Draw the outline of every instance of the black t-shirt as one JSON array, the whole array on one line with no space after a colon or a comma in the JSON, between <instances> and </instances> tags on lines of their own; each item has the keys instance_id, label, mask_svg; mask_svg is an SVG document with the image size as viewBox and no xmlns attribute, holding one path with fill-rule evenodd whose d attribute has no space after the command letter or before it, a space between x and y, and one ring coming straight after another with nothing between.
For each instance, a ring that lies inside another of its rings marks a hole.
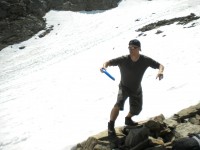
<instances>
[{"instance_id":1,"label":"black t-shirt","mask_svg":"<svg viewBox=\"0 0 200 150\"><path fill-rule=\"evenodd\" d=\"M151 58L144 55L140 55L139 59L136 62L132 61L130 55L125 55L127 56L123 56L110 60L109 63L110 66L118 66L120 70L121 76L121 78L120 85L125 87L132 91L134 91L141 87L141 83L144 73L148 67L151 67L155 69L158 69L160 65L161 64L157 62Z\"/></svg>"}]
</instances>

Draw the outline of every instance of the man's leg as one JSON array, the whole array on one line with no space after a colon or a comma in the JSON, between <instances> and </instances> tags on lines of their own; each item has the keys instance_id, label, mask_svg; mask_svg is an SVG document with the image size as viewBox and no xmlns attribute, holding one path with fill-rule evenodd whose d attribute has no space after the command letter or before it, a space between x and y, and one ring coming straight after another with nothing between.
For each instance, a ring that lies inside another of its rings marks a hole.
<instances>
[{"instance_id":1,"label":"man's leg","mask_svg":"<svg viewBox=\"0 0 200 150\"><path fill-rule=\"evenodd\" d=\"M131 118L134 116L135 115L133 115L129 112L126 117Z\"/></svg>"},{"instance_id":2,"label":"man's leg","mask_svg":"<svg viewBox=\"0 0 200 150\"><path fill-rule=\"evenodd\" d=\"M110 115L110 121L108 123L108 134L109 136L116 135L114 127L115 127L115 121L117 118L119 114L119 111L122 110L123 110L125 101L127 99L128 95L122 88L123 87L119 86L118 96L117 97L117 101L113 108L112 109Z\"/></svg>"},{"instance_id":3,"label":"man's leg","mask_svg":"<svg viewBox=\"0 0 200 150\"><path fill-rule=\"evenodd\" d=\"M115 121L117 118L119 114L120 109L119 106L116 105L116 107L115 105L111 111L110 117L110 121Z\"/></svg>"},{"instance_id":4,"label":"man's leg","mask_svg":"<svg viewBox=\"0 0 200 150\"><path fill-rule=\"evenodd\" d=\"M110 115L110 121L108 123L108 135L111 136L116 136L115 129L114 128L115 124L115 120L116 120L119 114L119 109L120 111L119 106L117 106L115 105L112 109Z\"/></svg>"},{"instance_id":5,"label":"man's leg","mask_svg":"<svg viewBox=\"0 0 200 150\"><path fill-rule=\"evenodd\" d=\"M130 95L129 102L130 106L130 110L128 114L125 118L125 125L128 125L133 126L138 124L138 123L133 121L131 118L136 115L137 115L141 112L142 108L142 100L143 102L142 95L142 90L141 90L136 94Z\"/></svg>"},{"instance_id":6,"label":"man's leg","mask_svg":"<svg viewBox=\"0 0 200 150\"><path fill-rule=\"evenodd\" d=\"M133 115L129 112L125 118L125 125L131 126L138 125L138 123L133 121L131 118L135 115Z\"/></svg>"}]
</instances>

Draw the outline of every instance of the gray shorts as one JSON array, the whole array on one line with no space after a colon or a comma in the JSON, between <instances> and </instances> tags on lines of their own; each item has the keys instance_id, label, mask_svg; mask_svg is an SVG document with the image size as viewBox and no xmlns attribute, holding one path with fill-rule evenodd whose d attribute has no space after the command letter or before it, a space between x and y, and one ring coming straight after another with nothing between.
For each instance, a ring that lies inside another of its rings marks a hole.
<instances>
[{"instance_id":1,"label":"gray shorts","mask_svg":"<svg viewBox=\"0 0 200 150\"><path fill-rule=\"evenodd\" d=\"M121 109L119 110L124 110L124 105L127 98L129 97L129 99L130 113L133 115L137 115L141 112L142 108L143 100L142 89L141 87L137 90L133 92L134 91L131 91L125 87L122 87L120 84L117 98L117 101L115 105L116 106L117 106Z\"/></svg>"}]
</instances>

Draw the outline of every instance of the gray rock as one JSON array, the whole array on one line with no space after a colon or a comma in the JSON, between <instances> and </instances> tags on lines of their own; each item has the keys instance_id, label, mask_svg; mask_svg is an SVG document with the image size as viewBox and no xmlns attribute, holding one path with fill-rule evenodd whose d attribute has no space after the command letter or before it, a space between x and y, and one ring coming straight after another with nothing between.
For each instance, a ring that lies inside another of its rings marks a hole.
<instances>
[{"instance_id":1,"label":"gray rock","mask_svg":"<svg viewBox=\"0 0 200 150\"><path fill-rule=\"evenodd\" d=\"M164 122L168 127L173 129L177 127L176 126L178 125L178 123L176 120L170 119L165 119Z\"/></svg>"},{"instance_id":2,"label":"gray rock","mask_svg":"<svg viewBox=\"0 0 200 150\"><path fill-rule=\"evenodd\" d=\"M187 123L182 123L178 125L177 126L175 130L175 137L177 138L181 138L186 137L189 135L187 134L196 133L200 133L200 125L196 125L192 124L189 122Z\"/></svg>"}]
</instances>

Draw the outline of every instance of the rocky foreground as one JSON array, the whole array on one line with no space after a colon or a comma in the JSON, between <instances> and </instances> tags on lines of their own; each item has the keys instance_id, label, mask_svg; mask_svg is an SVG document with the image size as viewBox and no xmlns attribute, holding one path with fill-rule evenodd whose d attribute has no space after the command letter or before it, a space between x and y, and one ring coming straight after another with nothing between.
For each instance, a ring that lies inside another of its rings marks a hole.
<instances>
[{"instance_id":1,"label":"rocky foreground","mask_svg":"<svg viewBox=\"0 0 200 150\"><path fill-rule=\"evenodd\" d=\"M186 137L191 134L200 133L200 102L199 104L184 109L175 114L171 117L166 119L162 114L151 118L148 120L140 122L138 126L131 127L129 126L124 126L115 128L117 133L117 138L108 138L107 130L90 137L86 140L78 144L72 149L81 150L114 150L112 149L119 150L171 150L173 142L181 138Z\"/></svg>"}]
</instances>

